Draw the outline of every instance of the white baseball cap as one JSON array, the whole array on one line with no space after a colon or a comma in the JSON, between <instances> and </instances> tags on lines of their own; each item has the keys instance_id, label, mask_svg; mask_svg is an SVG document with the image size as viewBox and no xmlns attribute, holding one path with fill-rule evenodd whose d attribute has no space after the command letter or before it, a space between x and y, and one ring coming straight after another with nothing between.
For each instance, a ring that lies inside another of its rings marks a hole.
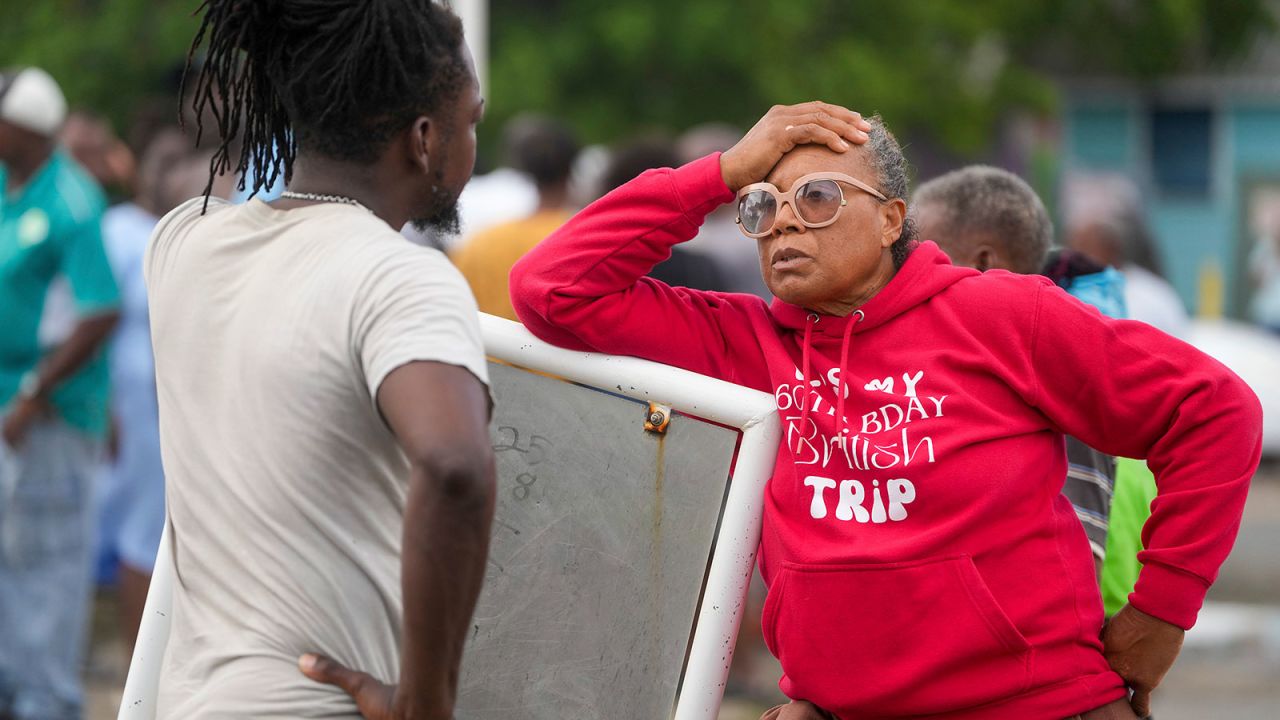
<instances>
[{"instance_id":1,"label":"white baseball cap","mask_svg":"<svg viewBox=\"0 0 1280 720\"><path fill-rule=\"evenodd\" d=\"M29 67L0 73L0 119L47 137L54 137L61 128L68 112L65 98L56 81L46 72L38 68Z\"/></svg>"}]
</instances>

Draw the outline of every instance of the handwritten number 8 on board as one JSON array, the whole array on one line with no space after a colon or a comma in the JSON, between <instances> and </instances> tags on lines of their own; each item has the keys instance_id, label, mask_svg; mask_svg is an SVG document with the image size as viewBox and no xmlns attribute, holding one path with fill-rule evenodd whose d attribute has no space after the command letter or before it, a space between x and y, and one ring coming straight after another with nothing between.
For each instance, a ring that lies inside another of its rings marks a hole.
<instances>
[{"instance_id":1,"label":"handwritten number 8 on board","mask_svg":"<svg viewBox=\"0 0 1280 720\"><path fill-rule=\"evenodd\" d=\"M512 495L517 500L526 500L530 494L530 489L536 481L536 477L528 473L522 473L516 477L517 486L512 489Z\"/></svg>"}]
</instances>

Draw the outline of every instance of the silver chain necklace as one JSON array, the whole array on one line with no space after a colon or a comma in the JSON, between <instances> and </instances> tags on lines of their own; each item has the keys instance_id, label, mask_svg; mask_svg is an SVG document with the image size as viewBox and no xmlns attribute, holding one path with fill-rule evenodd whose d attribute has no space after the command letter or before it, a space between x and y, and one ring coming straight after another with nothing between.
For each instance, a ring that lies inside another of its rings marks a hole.
<instances>
[{"instance_id":1,"label":"silver chain necklace","mask_svg":"<svg viewBox=\"0 0 1280 720\"><path fill-rule=\"evenodd\" d=\"M338 203L350 205L361 208L367 212L373 212L356 199L344 196L327 194L308 193L288 191L284 191L280 197L282 198L317 202Z\"/></svg>"}]
</instances>

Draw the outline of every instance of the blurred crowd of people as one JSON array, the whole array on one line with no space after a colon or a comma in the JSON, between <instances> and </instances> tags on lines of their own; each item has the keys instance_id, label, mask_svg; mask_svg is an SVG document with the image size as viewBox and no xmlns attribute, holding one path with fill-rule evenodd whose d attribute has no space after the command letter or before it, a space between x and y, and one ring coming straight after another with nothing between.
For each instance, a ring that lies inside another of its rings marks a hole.
<instances>
[{"instance_id":1,"label":"blurred crowd of people","mask_svg":"<svg viewBox=\"0 0 1280 720\"><path fill-rule=\"evenodd\" d=\"M213 152L197 148L175 118L176 98L144 109L122 138L107 120L85 111L69 111L56 80L34 67L0 75L0 416L5 424L0 451L0 717L76 717L81 704L80 675L93 582L117 586L126 645L135 638L164 520L164 485L142 256L149 237L161 217L183 201L204 192L242 202L246 194L231 176L208 181ZM516 262L584 205L649 169L676 166L733 146L742 131L719 123L697 126L674 138L650 134L606 147L584 147L567 122L547 116L521 115L505 125L498 168L472 179L461 199L462 233L455 238L405 231L412 241L435 246L451 257L471 285L481 311L514 320L507 277ZM1139 189L1130 179L1112 175L1079 174L1065 179L1062 200L1062 243L1121 279L1128 314L1180 337L1187 332L1187 309L1161 273L1159 247L1146 221ZM728 204L710 216L696 239L678 248L652 274L671 285L768 296L755 252L735 226L735 208ZM1258 244L1252 263L1261 286L1254 308L1260 323L1280 331L1280 251L1274 236Z\"/></svg>"},{"instance_id":2,"label":"blurred crowd of people","mask_svg":"<svg viewBox=\"0 0 1280 720\"><path fill-rule=\"evenodd\" d=\"M0 451L0 717L77 717L81 703L80 678L93 583L97 581L118 586L121 633L130 652L136 635L164 521L164 480L160 457L154 376L142 264L143 250L158 219L183 200L204 191L211 155L195 149L173 114L176 101L142 109L124 141L105 119L84 111L69 111L57 81L38 68L21 68L0 75L0 316L0 415L5 421Z\"/></svg>"}]
</instances>

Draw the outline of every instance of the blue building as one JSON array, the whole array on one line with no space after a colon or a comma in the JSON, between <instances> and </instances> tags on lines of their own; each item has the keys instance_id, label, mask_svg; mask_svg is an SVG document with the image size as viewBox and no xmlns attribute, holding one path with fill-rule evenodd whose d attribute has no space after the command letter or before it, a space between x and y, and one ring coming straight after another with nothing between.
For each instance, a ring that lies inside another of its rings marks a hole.
<instances>
[{"instance_id":1,"label":"blue building","mask_svg":"<svg viewBox=\"0 0 1280 720\"><path fill-rule=\"evenodd\" d=\"M1276 232L1280 211L1280 45L1268 43L1229 73L1176 76L1145 84L1113 79L1070 79L1065 81L1062 170L1116 171L1131 177L1142 188L1150 222L1159 242L1165 273L1192 313L1246 317L1252 287L1247 271L1249 254L1261 232Z\"/></svg>"}]
</instances>

